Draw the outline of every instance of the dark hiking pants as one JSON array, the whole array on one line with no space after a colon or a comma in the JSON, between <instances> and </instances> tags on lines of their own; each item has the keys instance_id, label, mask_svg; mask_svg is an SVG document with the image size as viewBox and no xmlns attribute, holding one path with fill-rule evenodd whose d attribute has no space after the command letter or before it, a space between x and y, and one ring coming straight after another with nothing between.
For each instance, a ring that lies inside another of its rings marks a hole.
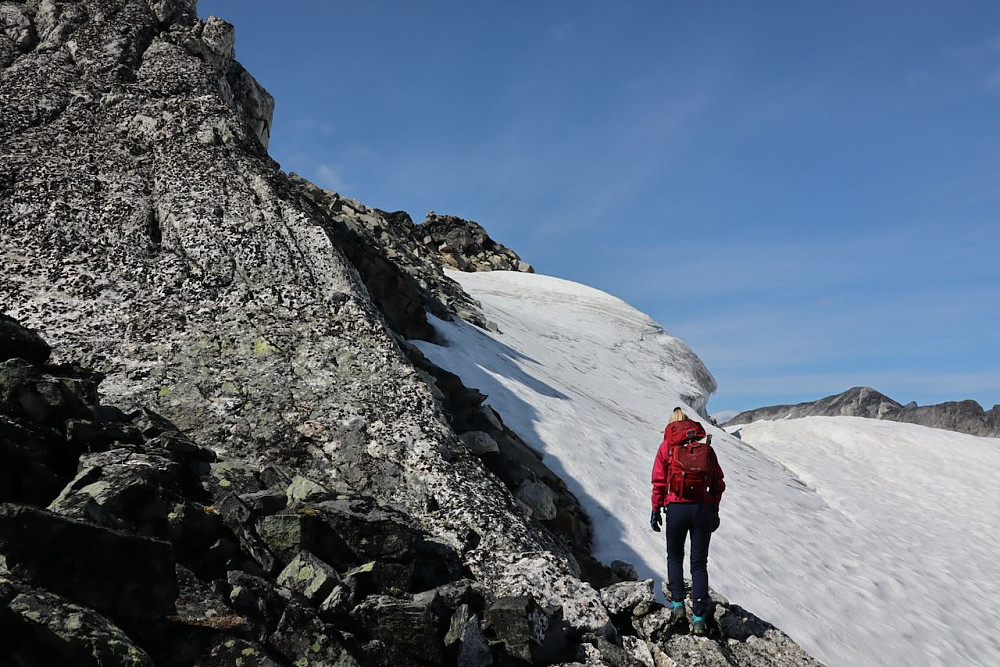
<instances>
[{"instance_id":1,"label":"dark hiking pants","mask_svg":"<svg viewBox=\"0 0 1000 667\"><path fill-rule=\"evenodd\" d=\"M690 564L692 584L692 610L695 615L703 616L712 608L708 590L708 577L707 566L709 546L712 532L712 512L708 510L702 512L702 503L670 503L666 508L665 530L667 547L668 579L669 590L673 601L684 601L684 591L683 564L686 538L690 533L691 539L691 551Z\"/></svg>"}]
</instances>

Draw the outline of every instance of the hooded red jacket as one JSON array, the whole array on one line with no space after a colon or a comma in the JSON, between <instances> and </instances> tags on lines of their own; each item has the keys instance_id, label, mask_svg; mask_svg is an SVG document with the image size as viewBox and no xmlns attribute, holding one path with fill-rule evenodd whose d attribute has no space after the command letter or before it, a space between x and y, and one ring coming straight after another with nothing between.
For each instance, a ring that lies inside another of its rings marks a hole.
<instances>
[{"instance_id":1,"label":"hooded red jacket","mask_svg":"<svg viewBox=\"0 0 1000 667\"><path fill-rule=\"evenodd\" d=\"M654 461L652 473L652 508L655 510L672 502L689 503L694 501L681 498L668 489L668 466L670 449L680 443L676 441L675 433L683 433L692 429L703 436L705 432L701 424L692 420L671 423L666 430L664 439L659 448ZM710 448L709 453L712 468L705 502L717 508L720 503L725 488L724 475L714 451Z\"/></svg>"}]
</instances>

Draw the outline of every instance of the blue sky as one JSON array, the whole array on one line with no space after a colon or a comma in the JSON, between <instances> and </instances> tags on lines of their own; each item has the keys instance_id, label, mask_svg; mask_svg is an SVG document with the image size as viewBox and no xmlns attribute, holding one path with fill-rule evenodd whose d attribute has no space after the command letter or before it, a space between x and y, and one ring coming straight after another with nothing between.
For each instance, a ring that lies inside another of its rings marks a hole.
<instances>
[{"instance_id":1,"label":"blue sky","mask_svg":"<svg viewBox=\"0 0 1000 667\"><path fill-rule=\"evenodd\" d=\"M593 285L633 303L691 344L720 382L709 409L719 411L810 400L858 385L872 386L898 400L927 403L973 398L989 409L1000 396L1000 2L739 2L735 1L363 2L200 0L200 15L220 15L237 27L237 56L277 100L270 151L284 168L382 210L407 210L418 222L428 210L475 219L541 272Z\"/></svg>"}]
</instances>

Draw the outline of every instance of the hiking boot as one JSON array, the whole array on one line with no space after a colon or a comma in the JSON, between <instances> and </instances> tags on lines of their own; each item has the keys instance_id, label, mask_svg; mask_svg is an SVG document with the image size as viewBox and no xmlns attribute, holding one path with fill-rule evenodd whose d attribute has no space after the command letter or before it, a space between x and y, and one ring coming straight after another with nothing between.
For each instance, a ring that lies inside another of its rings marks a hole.
<instances>
[{"instance_id":1,"label":"hiking boot","mask_svg":"<svg viewBox=\"0 0 1000 667\"><path fill-rule=\"evenodd\" d=\"M685 620L686 615L684 602L671 601L670 623L672 624Z\"/></svg>"},{"instance_id":2,"label":"hiking boot","mask_svg":"<svg viewBox=\"0 0 1000 667\"><path fill-rule=\"evenodd\" d=\"M707 626L706 617L693 614L692 616L691 629L692 633L697 636L703 636L707 634Z\"/></svg>"}]
</instances>

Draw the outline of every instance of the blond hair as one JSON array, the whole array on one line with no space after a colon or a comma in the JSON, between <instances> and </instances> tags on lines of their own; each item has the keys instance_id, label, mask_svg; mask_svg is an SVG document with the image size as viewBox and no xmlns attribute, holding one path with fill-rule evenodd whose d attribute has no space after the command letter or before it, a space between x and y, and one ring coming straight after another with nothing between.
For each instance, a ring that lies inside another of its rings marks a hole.
<instances>
[{"instance_id":1,"label":"blond hair","mask_svg":"<svg viewBox=\"0 0 1000 667\"><path fill-rule=\"evenodd\" d=\"M687 420L688 418L687 416L680 407L675 407L669 419L669 423Z\"/></svg>"}]
</instances>

